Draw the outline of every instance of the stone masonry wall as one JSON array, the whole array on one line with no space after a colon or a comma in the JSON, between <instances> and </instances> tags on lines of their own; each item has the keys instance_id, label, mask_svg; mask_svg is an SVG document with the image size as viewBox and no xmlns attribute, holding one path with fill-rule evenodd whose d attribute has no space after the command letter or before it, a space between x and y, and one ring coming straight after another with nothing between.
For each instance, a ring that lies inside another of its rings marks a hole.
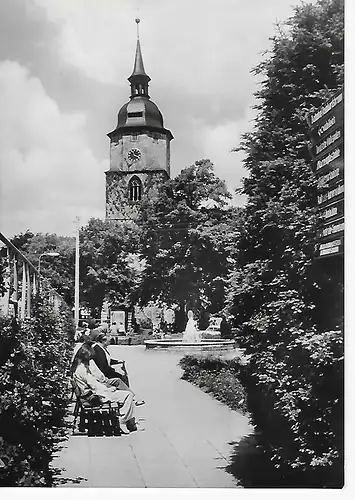
<instances>
[{"instance_id":1,"label":"stone masonry wall","mask_svg":"<svg viewBox=\"0 0 355 500\"><path fill-rule=\"evenodd\" d=\"M134 202L129 200L129 181L133 176L137 176L142 181L142 200L147 197L151 199L156 198L158 192L161 185L168 177L167 173L163 170L153 171L144 171L124 172L109 170L106 174L106 220L115 219L136 219L139 215L139 210L140 202Z\"/></svg>"},{"instance_id":2,"label":"stone masonry wall","mask_svg":"<svg viewBox=\"0 0 355 500\"><path fill-rule=\"evenodd\" d=\"M170 145L169 140L164 133L148 131L143 131L136 136L132 135L121 135L116 138L112 138L110 149L110 170L118 170L128 172L132 170L147 170L164 169L170 177ZM127 155L131 148L138 148L141 152L141 159L133 164L129 162Z\"/></svg>"}]
</instances>

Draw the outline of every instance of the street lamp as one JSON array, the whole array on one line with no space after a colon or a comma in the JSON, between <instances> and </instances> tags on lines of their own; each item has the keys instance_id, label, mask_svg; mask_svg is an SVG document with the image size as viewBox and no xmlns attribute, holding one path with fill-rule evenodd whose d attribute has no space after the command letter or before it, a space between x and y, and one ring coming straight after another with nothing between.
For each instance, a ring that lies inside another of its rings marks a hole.
<instances>
[{"instance_id":1,"label":"street lamp","mask_svg":"<svg viewBox=\"0 0 355 500\"><path fill-rule=\"evenodd\" d=\"M41 259L44 256L56 257L60 255L60 253L56 252L44 252L39 256L38 269L38 275L40 275Z\"/></svg>"}]
</instances>

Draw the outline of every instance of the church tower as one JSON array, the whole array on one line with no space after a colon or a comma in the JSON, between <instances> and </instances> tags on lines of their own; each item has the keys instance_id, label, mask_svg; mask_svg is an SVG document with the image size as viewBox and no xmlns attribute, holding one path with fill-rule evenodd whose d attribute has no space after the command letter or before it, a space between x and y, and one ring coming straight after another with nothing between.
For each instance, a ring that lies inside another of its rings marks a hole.
<instances>
[{"instance_id":1,"label":"church tower","mask_svg":"<svg viewBox=\"0 0 355 500\"><path fill-rule=\"evenodd\" d=\"M171 132L163 127L163 116L155 103L151 101L148 92L150 77L145 73L139 37L139 19L136 19L137 27L137 44L133 71L129 79L131 90L130 100L119 109L117 127L107 135L110 139L110 168L106 173L106 220L124 220L137 218L140 204L145 198L152 199L157 195L160 184L170 177L170 142L173 138Z\"/></svg>"}]
</instances>

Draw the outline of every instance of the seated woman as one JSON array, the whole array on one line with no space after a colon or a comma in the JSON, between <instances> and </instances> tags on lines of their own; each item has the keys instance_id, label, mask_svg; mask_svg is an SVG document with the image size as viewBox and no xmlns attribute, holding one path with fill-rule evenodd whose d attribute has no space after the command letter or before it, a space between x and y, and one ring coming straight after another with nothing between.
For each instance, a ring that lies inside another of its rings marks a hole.
<instances>
[{"instance_id":1,"label":"seated woman","mask_svg":"<svg viewBox=\"0 0 355 500\"><path fill-rule=\"evenodd\" d=\"M104 402L120 403L120 413L119 420L124 432L125 426L129 432L137 430L134 414L134 410L133 395L131 391L114 389L114 387L109 387L97 380L91 371L90 366L90 361L93 357L92 347L87 344L83 344L76 354L71 369L71 374L79 389L83 400L90 395L94 394L101 397Z\"/></svg>"}]
</instances>

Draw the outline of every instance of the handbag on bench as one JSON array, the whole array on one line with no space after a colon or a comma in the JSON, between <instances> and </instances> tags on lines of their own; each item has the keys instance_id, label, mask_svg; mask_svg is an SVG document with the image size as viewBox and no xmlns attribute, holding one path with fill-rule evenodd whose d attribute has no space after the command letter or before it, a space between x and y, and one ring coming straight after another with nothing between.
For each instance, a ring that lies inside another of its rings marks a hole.
<instances>
[{"instance_id":1,"label":"handbag on bench","mask_svg":"<svg viewBox=\"0 0 355 500\"><path fill-rule=\"evenodd\" d=\"M90 392L86 394L84 395L86 396L80 396L80 401L83 407L89 408L98 407L102 406L104 404L104 400L99 395L92 393L94 392Z\"/></svg>"}]
</instances>

